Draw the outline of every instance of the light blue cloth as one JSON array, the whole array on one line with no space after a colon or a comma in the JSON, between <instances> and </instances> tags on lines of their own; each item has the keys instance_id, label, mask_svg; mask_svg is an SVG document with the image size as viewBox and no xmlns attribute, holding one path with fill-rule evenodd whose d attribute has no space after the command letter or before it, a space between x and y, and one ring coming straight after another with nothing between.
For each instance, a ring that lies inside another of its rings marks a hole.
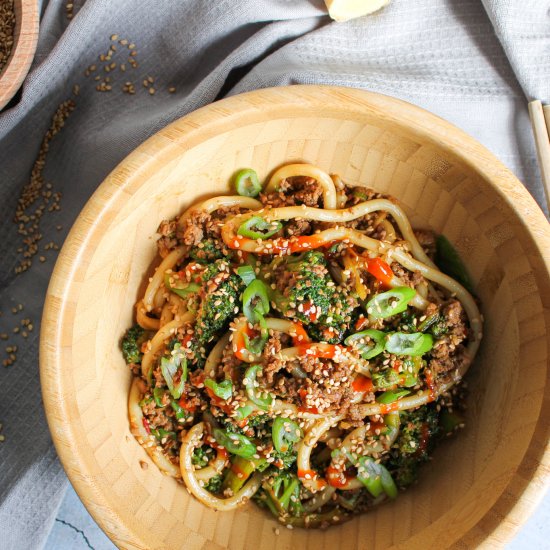
<instances>
[{"instance_id":1,"label":"light blue cloth","mask_svg":"<svg viewBox=\"0 0 550 550\"><path fill-rule=\"evenodd\" d=\"M32 319L36 328L28 340L12 336L19 348L17 365L0 370L0 416L6 441L0 445L0 547L20 550L41 548L51 528L66 487L65 477L57 460L46 425L40 397L37 360L38 328L44 296L56 252L43 248L50 240L60 242L89 196L112 169L142 141L173 120L222 96L263 87L302 83L324 83L363 88L396 96L424 107L460 126L488 147L516 173L541 205L543 198L524 95L513 70L529 95L546 94L550 75L548 64L548 4L539 0L524 0L533 32L527 43L547 57L535 67L521 45L524 32L516 26L524 15L517 15L515 0L485 0L491 21L479 0L397 0L375 15L339 24L329 21L322 0L100 0L74 1L75 19L66 19L66 0L49 0L42 17L38 53L22 92L0 116L0 254L3 259L0 278L0 332L11 332L13 322L9 309L20 303L25 305L24 315ZM35 258L31 269L18 277L14 273L22 240L12 220L21 187L26 183L42 139L59 104L71 96L77 105L61 133L52 140L45 167L45 179L63 194L60 212L42 217L40 250L49 260L42 264ZM133 71L127 61L129 51L120 45L112 61L127 63L127 72L101 73L112 78L112 92L96 92L93 77L84 77L84 71L108 50L112 33L136 43L139 67ZM155 78L153 96L140 83L149 75ZM127 80L135 83L136 95L125 94L121 88ZM80 95L72 97L73 85L80 85ZM56 529L71 527L56 521Z\"/></svg>"}]
</instances>

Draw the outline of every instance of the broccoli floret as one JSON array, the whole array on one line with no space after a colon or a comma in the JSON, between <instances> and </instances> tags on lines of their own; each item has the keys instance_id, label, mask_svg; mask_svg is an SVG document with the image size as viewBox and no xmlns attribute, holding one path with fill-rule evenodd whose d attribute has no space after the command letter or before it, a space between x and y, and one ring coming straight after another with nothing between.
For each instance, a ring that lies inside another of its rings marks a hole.
<instances>
[{"instance_id":1,"label":"broccoli floret","mask_svg":"<svg viewBox=\"0 0 550 550\"><path fill-rule=\"evenodd\" d=\"M222 475L218 474L210 479L207 484L205 484L204 488L209 491L213 493L218 493L220 490L222 485L223 479Z\"/></svg>"},{"instance_id":2,"label":"broccoli floret","mask_svg":"<svg viewBox=\"0 0 550 550\"><path fill-rule=\"evenodd\" d=\"M274 465L275 463L280 469L285 470L289 469L297 460L297 452L292 448L285 452L280 452L275 449L271 452L271 456L275 459ZM282 460L282 465L277 461Z\"/></svg>"},{"instance_id":3,"label":"broccoli floret","mask_svg":"<svg viewBox=\"0 0 550 550\"><path fill-rule=\"evenodd\" d=\"M240 295L244 289L244 285L241 279L231 270L227 260L217 260L213 263L208 265L202 275L202 281L206 289L206 294L198 309L193 344L195 348L198 367L204 363L207 345L220 333L226 330L231 320L235 315L235 309L240 303Z\"/></svg>"},{"instance_id":4,"label":"broccoli floret","mask_svg":"<svg viewBox=\"0 0 550 550\"><path fill-rule=\"evenodd\" d=\"M190 258L200 263L206 264L222 258L224 257L223 251L216 246L216 242L212 239L206 239L198 245L192 247L189 253Z\"/></svg>"},{"instance_id":5,"label":"broccoli floret","mask_svg":"<svg viewBox=\"0 0 550 550\"><path fill-rule=\"evenodd\" d=\"M140 326L136 324L129 329L127 331L121 342L122 353L127 364L140 364L143 354L141 351L141 345L147 338L146 331Z\"/></svg>"},{"instance_id":6,"label":"broccoli floret","mask_svg":"<svg viewBox=\"0 0 550 550\"><path fill-rule=\"evenodd\" d=\"M436 444L440 433L438 412L433 405L427 405L412 411L401 412L401 430L392 450L387 466L399 486L405 487L413 483L417 477L418 466L427 461L429 456Z\"/></svg>"},{"instance_id":7,"label":"broccoli floret","mask_svg":"<svg viewBox=\"0 0 550 550\"><path fill-rule=\"evenodd\" d=\"M401 430L397 442L401 454L413 454L420 457L421 459L426 460L435 443L437 435L439 434L438 413L434 406L424 406L414 410L401 413Z\"/></svg>"},{"instance_id":8,"label":"broccoli floret","mask_svg":"<svg viewBox=\"0 0 550 550\"><path fill-rule=\"evenodd\" d=\"M283 267L289 276L284 278L286 287L283 292L275 291L272 297L276 308L284 315L297 318L307 326L308 330L315 339L332 343L338 343L342 341L347 328L352 321L354 309L358 306L357 300L344 288L337 286L332 279L327 268L327 263L322 253L315 251L309 251L298 257L289 259Z\"/></svg>"},{"instance_id":9,"label":"broccoli floret","mask_svg":"<svg viewBox=\"0 0 550 550\"><path fill-rule=\"evenodd\" d=\"M211 458L211 454L207 452L208 448L202 447L198 447L194 449L192 459L192 463L199 468L203 468L207 466Z\"/></svg>"},{"instance_id":10,"label":"broccoli floret","mask_svg":"<svg viewBox=\"0 0 550 550\"><path fill-rule=\"evenodd\" d=\"M447 333L449 329L443 316L439 315L437 320L433 323L429 330L434 337L438 338Z\"/></svg>"},{"instance_id":11,"label":"broccoli floret","mask_svg":"<svg viewBox=\"0 0 550 550\"><path fill-rule=\"evenodd\" d=\"M261 505L265 505L275 516L286 515L290 515L296 517L303 515L304 511L300 498L300 488L301 484L296 475L290 472L278 472L269 477L263 484L258 496L258 501Z\"/></svg>"},{"instance_id":12,"label":"broccoli floret","mask_svg":"<svg viewBox=\"0 0 550 550\"><path fill-rule=\"evenodd\" d=\"M444 316L438 313L434 313L426 319L418 326L417 330L421 332L428 332L437 338L448 332L448 327Z\"/></svg>"},{"instance_id":13,"label":"broccoli floret","mask_svg":"<svg viewBox=\"0 0 550 550\"><path fill-rule=\"evenodd\" d=\"M263 427L264 424L270 419L268 415L262 414L258 414L249 417L247 426L254 428L259 427Z\"/></svg>"},{"instance_id":14,"label":"broccoli floret","mask_svg":"<svg viewBox=\"0 0 550 550\"><path fill-rule=\"evenodd\" d=\"M397 325L397 329L402 332L408 332L412 333L418 330L417 326L414 322L415 318L415 313L410 309L408 309L399 315L399 320Z\"/></svg>"}]
</instances>

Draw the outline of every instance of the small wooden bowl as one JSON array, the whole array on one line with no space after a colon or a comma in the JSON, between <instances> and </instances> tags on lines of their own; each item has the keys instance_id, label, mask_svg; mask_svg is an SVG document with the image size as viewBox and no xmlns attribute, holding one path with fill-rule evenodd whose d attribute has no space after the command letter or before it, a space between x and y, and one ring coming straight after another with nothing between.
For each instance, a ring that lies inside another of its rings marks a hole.
<instances>
[{"instance_id":1,"label":"small wooden bowl","mask_svg":"<svg viewBox=\"0 0 550 550\"><path fill-rule=\"evenodd\" d=\"M15 18L14 43L7 62L0 73L0 111L4 108L17 92L21 86L29 71L36 49L39 32L39 9L37 0L14 0Z\"/></svg>"},{"instance_id":2,"label":"small wooden bowl","mask_svg":"<svg viewBox=\"0 0 550 550\"><path fill-rule=\"evenodd\" d=\"M89 512L119 547L138 549L289 549L474 548L483 542L497 547L509 540L543 494L549 471L550 398L548 345L550 317L550 231L546 218L518 180L486 149L454 126L419 108L385 96L346 88L297 86L252 92L216 102L170 124L125 159L98 189L79 216L61 252L47 294L41 333L41 380L48 421L56 447L68 475ZM469 408L466 429L437 449L433 462L423 470L419 484L378 510L326 531L287 530L251 503L235 513L214 512L196 501L174 479L162 475L129 432L127 406L130 375L119 352L119 340L131 322L138 289L155 253L155 231L161 220L175 215L200 197L229 192L228 180L237 168L254 167L262 178L277 166L290 161L308 161L341 175L345 181L370 186L399 198L417 226L430 226L450 238L466 261L481 301L486 323L482 349L469 374Z\"/></svg>"}]
</instances>

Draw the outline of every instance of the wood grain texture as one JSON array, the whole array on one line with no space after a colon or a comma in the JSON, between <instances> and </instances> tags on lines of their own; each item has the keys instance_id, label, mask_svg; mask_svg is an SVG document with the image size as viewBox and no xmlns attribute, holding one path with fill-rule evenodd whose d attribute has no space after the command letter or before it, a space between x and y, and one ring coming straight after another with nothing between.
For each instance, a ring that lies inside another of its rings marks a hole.
<instances>
[{"instance_id":1,"label":"wood grain texture","mask_svg":"<svg viewBox=\"0 0 550 550\"><path fill-rule=\"evenodd\" d=\"M14 0L15 18L14 44L9 58L6 64L0 72L0 110L2 110L18 91L27 75L31 65L36 49L39 31L39 8L37 0Z\"/></svg>"},{"instance_id":2,"label":"wood grain texture","mask_svg":"<svg viewBox=\"0 0 550 550\"><path fill-rule=\"evenodd\" d=\"M448 123L412 105L378 94L336 87L298 86L252 92L217 102L170 124L125 159L96 191L76 221L59 256L48 292L42 324L40 359L44 401L52 435L67 474L90 513L119 547L137 549L184 549L215 548L277 550L296 548L327 550L337 548L455 548L494 547L509 539L541 497L549 479L550 398L548 341L550 318L550 231L546 218L518 180L480 144ZM155 230L161 220L173 216L199 198L229 192L229 177L239 168L253 166L263 179L279 165L293 161L312 162L354 184L370 186L398 197L416 226L428 226L447 235L465 258L481 299L486 325L481 352L468 377L470 392L466 430L441 446L421 476L420 483L391 504L324 532L283 529L275 536L276 521L251 504L234 513L213 512L196 501L176 481L161 474L130 434L126 404L131 377L119 352L119 340L132 321L133 303L155 253ZM150 463L144 471L140 460Z\"/></svg>"}]
</instances>

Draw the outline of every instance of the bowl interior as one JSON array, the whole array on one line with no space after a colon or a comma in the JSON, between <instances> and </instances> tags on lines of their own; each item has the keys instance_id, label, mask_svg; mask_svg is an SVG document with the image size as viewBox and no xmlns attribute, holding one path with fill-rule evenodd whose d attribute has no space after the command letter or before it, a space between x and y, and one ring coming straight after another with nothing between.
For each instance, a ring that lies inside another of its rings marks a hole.
<instances>
[{"instance_id":1,"label":"bowl interior","mask_svg":"<svg viewBox=\"0 0 550 550\"><path fill-rule=\"evenodd\" d=\"M549 432L544 397L547 374L548 303L550 292L547 258L541 256L548 233L544 218L517 180L484 149L450 125L421 110L389 98L355 90L309 87L254 92L217 103L174 123L149 140L121 164L95 194L74 227L64 247L50 286L43 325L41 361L45 403L53 436L67 473L90 512L118 545L133 548L332 548L345 541L347 548L434 547L476 543L488 537L507 537L518 521L517 505L529 482L538 477ZM176 481L161 474L130 434L126 407L130 378L119 351L119 339L130 324L138 292L155 254L155 231L160 221L173 216L200 198L230 192L229 179L236 169L253 166L262 178L279 165L292 161L309 161L353 184L368 186L397 197L417 227L429 227L446 235L458 248L474 280L486 321L482 349L468 376L469 406L466 429L439 447L432 462L423 469L419 484L400 496L396 502L326 532L281 529L275 536L276 522L252 504L234 513L215 513L196 501ZM521 219L531 211L531 230Z\"/></svg>"}]
</instances>

